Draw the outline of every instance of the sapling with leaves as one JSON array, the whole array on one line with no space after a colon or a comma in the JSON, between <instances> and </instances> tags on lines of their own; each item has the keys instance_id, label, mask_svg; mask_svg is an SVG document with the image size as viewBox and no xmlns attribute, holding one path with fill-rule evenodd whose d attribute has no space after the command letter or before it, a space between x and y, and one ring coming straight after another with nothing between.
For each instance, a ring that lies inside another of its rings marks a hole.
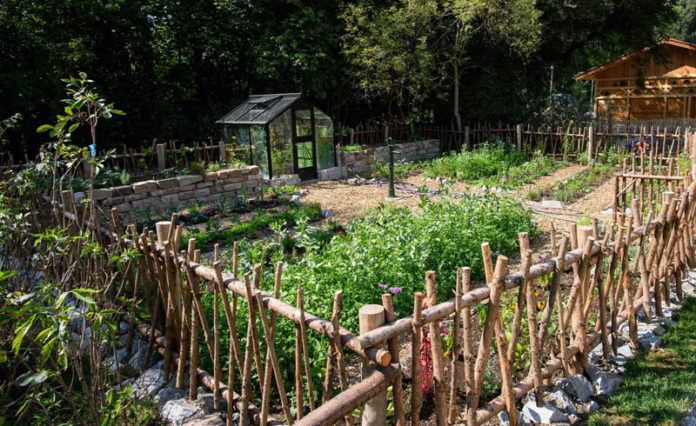
<instances>
[{"instance_id":1,"label":"sapling with leaves","mask_svg":"<svg viewBox=\"0 0 696 426\"><path fill-rule=\"evenodd\" d=\"M24 247L31 247L32 269L23 275L30 277L20 285L13 283L3 288L3 303L0 307L0 328L11 330L12 352L0 360L2 370L10 372L3 396L13 395L13 399L0 410L0 416L22 422L37 423L70 421L85 424L120 421L127 424L135 406L129 392L121 392L114 384L123 382L121 370L110 368L118 343L118 322L125 313L132 315L138 311L134 295L136 289L138 253L104 239L97 228L104 222L98 220L91 197L96 169L103 168L103 159L97 159L86 149L70 144L73 133L82 125L88 125L92 144L96 145L96 128L99 121L122 113L102 99L92 88L92 82L82 72L79 77L65 80L68 97L65 101L64 114L58 115L56 125L43 125L37 130L49 133L52 139L43 150L39 162L17 175L17 186L0 186L0 209L4 215L19 207L36 218L24 222L25 228L16 228L12 239L22 238L23 244L4 245L6 258L25 256ZM78 166L86 162L90 165L90 195L81 202L89 213L79 216L77 208L70 209L64 217L62 209L73 204L72 199L59 197L64 181L75 176ZM49 176L51 180L50 188L54 215L41 205L41 180ZM122 230L115 214L110 228L120 235ZM8 240L7 235L2 235L3 242Z\"/></svg>"}]
</instances>

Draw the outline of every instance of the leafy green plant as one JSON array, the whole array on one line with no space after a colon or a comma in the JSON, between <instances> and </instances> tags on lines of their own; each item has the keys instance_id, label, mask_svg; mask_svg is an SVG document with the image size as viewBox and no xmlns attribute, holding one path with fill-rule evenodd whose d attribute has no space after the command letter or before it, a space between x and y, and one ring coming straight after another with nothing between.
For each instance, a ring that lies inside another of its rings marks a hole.
<instances>
[{"instance_id":1,"label":"leafy green plant","mask_svg":"<svg viewBox=\"0 0 696 426\"><path fill-rule=\"evenodd\" d=\"M206 167L204 162L200 161L195 161L190 164L189 170L190 168L190 173L194 175L202 175L206 173Z\"/></svg>"}]
</instances>

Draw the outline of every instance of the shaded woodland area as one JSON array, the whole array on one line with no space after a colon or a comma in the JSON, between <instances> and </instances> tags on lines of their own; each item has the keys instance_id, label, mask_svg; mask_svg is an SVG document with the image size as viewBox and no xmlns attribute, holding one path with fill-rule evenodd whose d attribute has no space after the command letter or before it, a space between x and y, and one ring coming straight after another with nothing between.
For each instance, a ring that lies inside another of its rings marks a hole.
<instances>
[{"instance_id":1,"label":"shaded woodland area","mask_svg":"<svg viewBox=\"0 0 696 426\"><path fill-rule=\"evenodd\" d=\"M630 50L648 45L665 35L696 41L695 1L628 0L450 1L417 2L408 0L325 1L311 0L206 0L197 2L161 0L96 2L84 0L54 0L38 2L7 0L0 5L0 119L22 113L20 124L5 135L9 148L18 153L25 149L32 153L47 139L34 131L62 110L63 78L83 70L98 83L100 93L128 115L100 126L100 141L104 146L135 145L154 139L199 140L218 135L213 122L251 93L302 92L311 96L340 124L392 119L415 119L447 124L456 123L453 75L457 64L460 85L459 110L462 122L473 120L545 123L560 118L548 109L550 93L573 93L572 110L580 115L589 109L589 87L572 79L574 74ZM75 143L88 135L74 135Z\"/></svg>"}]
</instances>

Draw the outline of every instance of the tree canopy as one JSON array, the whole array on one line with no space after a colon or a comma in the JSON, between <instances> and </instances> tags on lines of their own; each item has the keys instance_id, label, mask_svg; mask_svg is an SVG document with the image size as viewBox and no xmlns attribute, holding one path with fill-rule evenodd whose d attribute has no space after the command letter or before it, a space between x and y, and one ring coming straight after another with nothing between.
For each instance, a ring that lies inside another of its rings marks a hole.
<instances>
[{"instance_id":1,"label":"tree canopy","mask_svg":"<svg viewBox=\"0 0 696 426\"><path fill-rule=\"evenodd\" d=\"M94 2L87 0L57 0L35 1L5 0L0 6L0 118L20 113L23 119L3 136L13 149L34 151L46 139L34 130L61 109L62 78L84 72L100 84L97 90L128 114L100 127L100 142L108 145L137 144L154 138L187 140L217 137L214 121L252 93L301 91L314 99L341 124L392 118L430 119L447 124L456 122L458 112L463 122L479 120L545 120L542 110L549 95L552 66L555 92L576 94L577 102L590 104L588 87L571 79L574 74L630 50L654 43L661 36L672 35L694 41L694 1L610 0L342 0L330 2L317 0L204 0L199 2L160 0ZM76 135L75 141L88 140L88 135ZM454 95L457 80L460 84L460 95Z\"/></svg>"}]
</instances>

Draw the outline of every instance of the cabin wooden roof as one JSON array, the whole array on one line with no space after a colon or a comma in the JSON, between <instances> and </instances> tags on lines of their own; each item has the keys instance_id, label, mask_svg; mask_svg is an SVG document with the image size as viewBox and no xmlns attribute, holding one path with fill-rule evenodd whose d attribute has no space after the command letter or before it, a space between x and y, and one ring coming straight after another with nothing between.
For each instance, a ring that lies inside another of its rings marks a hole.
<instances>
[{"instance_id":1,"label":"cabin wooden roof","mask_svg":"<svg viewBox=\"0 0 696 426\"><path fill-rule=\"evenodd\" d=\"M610 68L634 59L640 55L645 53L653 49L658 46L666 45L686 49L692 51L696 51L696 44L691 43L671 38L663 38L655 45L632 51L604 64L600 65L579 73L575 75L575 79L582 80L593 80L597 74Z\"/></svg>"}]
</instances>

